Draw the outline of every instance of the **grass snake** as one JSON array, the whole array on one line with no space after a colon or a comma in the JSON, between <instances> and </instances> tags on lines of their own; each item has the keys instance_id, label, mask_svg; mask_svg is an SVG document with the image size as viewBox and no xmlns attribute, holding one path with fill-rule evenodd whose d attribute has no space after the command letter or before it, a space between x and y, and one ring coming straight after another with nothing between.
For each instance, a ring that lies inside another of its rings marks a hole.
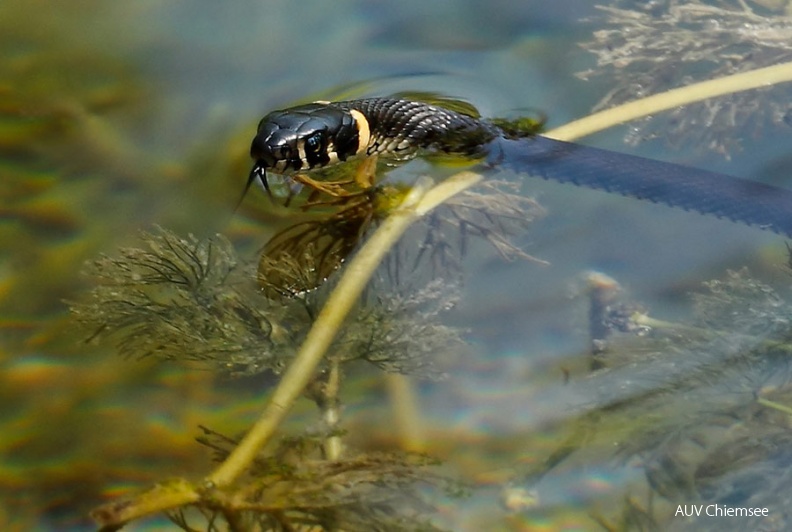
<instances>
[{"instance_id":1,"label":"grass snake","mask_svg":"<svg viewBox=\"0 0 792 532\"><path fill-rule=\"evenodd\" d=\"M251 155L255 161L247 185L258 180L267 189L266 171L287 174L325 167L355 157L377 155L408 159L418 153L449 153L482 160L483 164L496 169L503 168L546 179L596 189L727 219L792 237L792 191L766 184L707 171L547 138L540 135L516 136L489 121L437 105L397 98L370 98L336 102L318 102L272 112L261 120L251 147Z\"/></svg>"}]
</instances>

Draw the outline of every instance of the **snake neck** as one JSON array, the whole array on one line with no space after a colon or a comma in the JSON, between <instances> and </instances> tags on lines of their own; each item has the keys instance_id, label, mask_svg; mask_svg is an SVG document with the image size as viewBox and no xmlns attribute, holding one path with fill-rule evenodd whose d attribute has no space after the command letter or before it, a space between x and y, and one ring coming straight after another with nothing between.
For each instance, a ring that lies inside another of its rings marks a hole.
<instances>
[{"instance_id":1,"label":"snake neck","mask_svg":"<svg viewBox=\"0 0 792 532\"><path fill-rule=\"evenodd\" d=\"M359 129L368 128L369 138L365 150L367 155L381 154L399 157L411 157L418 149L423 150L472 156L482 154L487 144L502 133L498 127L485 121L454 111L421 102L400 99L373 98L339 102L334 105L349 111L357 111L368 122Z\"/></svg>"}]
</instances>

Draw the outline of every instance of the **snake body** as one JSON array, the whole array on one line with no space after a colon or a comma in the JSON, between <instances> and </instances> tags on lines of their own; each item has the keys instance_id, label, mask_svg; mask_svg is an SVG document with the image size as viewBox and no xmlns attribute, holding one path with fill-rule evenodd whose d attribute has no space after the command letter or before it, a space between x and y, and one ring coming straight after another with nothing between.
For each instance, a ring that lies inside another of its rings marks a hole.
<instances>
[{"instance_id":1,"label":"snake body","mask_svg":"<svg viewBox=\"0 0 792 532\"><path fill-rule=\"evenodd\" d=\"M546 179L609 192L715 216L782 234L792 238L792 190L707 171L560 141L536 135L519 138L509 137L497 126L487 121L439 106L404 99L372 98L337 102L320 102L272 112L262 119L251 147L251 155L256 161L247 184L259 179L266 188L266 171L285 173L315 169L344 161L351 157L378 155L404 158L423 152L443 152L485 159L486 166L505 168Z\"/></svg>"}]
</instances>

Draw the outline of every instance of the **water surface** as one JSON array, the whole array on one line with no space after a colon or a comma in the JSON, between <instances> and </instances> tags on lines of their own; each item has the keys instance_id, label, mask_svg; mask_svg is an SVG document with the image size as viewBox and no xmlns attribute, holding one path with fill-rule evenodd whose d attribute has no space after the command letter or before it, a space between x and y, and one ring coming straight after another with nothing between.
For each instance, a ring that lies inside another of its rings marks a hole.
<instances>
[{"instance_id":1,"label":"water surface","mask_svg":"<svg viewBox=\"0 0 792 532\"><path fill-rule=\"evenodd\" d=\"M578 0L511 2L288 2L180 3L149 1L126 5L84 0L71 3L6 1L0 9L0 95L0 164L3 168L0 285L3 443L0 520L5 529L38 530L91 529L87 511L113 496L175 475L198 478L209 470L209 453L193 442L199 423L232 434L245 429L261 407L260 391L271 383L260 377L235 381L172 364L118 359L110 346L82 342L90 334L75 328L64 301L82 298L93 282L79 274L84 261L139 243L139 232L158 226L203 237L219 232L232 236L242 256L252 257L273 231L268 218L251 208L232 213L251 164L246 154L258 119L270 110L310 100L414 90L449 94L476 104L485 116L512 115L528 108L544 111L551 127L586 114L610 87L573 77L594 62L576 43L589 38L597 23L581 21L597 13L590 2ZM655 497L666 497L652 519L684 529L688 522L667 515L675 503L709 500L746 505L765 488L760 481L730 499L722 494L742 470L732 469L706 493L676 493L660 481L663 459L678 460L694 470L696 458L675 451L691 442L712 441L718 431L740 432L765 415L774 428L789 422L774 409L763 410L749 399L731 402L726 398L747 392L740 371L705 382L679 385L678 362L656 354L619 372L587 377L587 299L581 295L581 274L594 269L613 276L657 317L686 323L692 311L688 293L728 269L748 265L769 284L786 288L784 239L756 229L595 192L505 174L546 207L548 213L517 238L522 249L550 264L503 260L487 245L472 245L464 261L462 299L448 322L467 328L470 350L441 383L422 385L421 410L428 451L446 461L447 469L475 486L470 499L443 501L436 524L455 530L597 529L594 512L613 522ZM623 129L580 141L746 177L775 177L789 184L788 132L736 129L744 148L725 157L694 148L674 152L659 140L636 148L622 144ZM359 392L346 395L350 432L363 428L372 438L353 438L361 448L396 444L379 374L373 370ZM541 463L606 405L636 402L610 419L539 480L531 476ZM774 465L789 465L788 455L776 450L780 429L756 437L767 444L763 454L746 442L742 450L759 454L746 468L754 477ZM701 425L714 427L703 435L686 430L685 407L705 395L717 414ZM538 490L538 506L503 508L501 497L518 489ZM715 366L732 364L734 355L717 344L710 350L698 346L702 360ZM680 427L678 434L632 441L644 422L646 427ZM783 380L756 383L748 392L784 392L789 385ZM298 431L313 418L310 404L302 406L289 430ZM646 399L654 383L662 398L681 389L675 400ZM719 527L740 528L743 522L718 521ZM255 190L247 205L267 199ZM726 459L703 451L701 461ZM608 448L610 430L618 449Z\"/></svg>"}]
</instances>

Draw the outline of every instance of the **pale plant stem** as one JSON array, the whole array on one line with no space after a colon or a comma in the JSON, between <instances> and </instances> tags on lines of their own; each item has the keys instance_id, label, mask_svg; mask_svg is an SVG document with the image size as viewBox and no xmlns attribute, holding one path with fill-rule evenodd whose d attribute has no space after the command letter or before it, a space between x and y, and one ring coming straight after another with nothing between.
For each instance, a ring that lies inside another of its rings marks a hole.
<instances>
[{"instance_id":1,"label":"pale plant stem","mask_svg":"<svg viewBox=\"0 0 792 532\"><path fill-rule=\"evenodd\" d=\"M426 448L426 439L417 395L411 379L407 375L389 373L385 375L385 382L389 395L395 426L395 432L402 449L415 452L424 452Z\"/></svg>"},{"instance_id":2,"label":"pale plant stem","mask_svg":"<svg viewBox=\"0 0 792 532\"><path fill-rule=\"evenodd\" d=\"M637 100L593 114L554 129L542 135L559 140L569 141L639 118L677 107L715 97L792 81L792 61L772 66L693 84Z\"/></svg>"},{"instance_id":3,"label":"pale plant stem","mask_svg":"<svg viewBox=\"0 0 792 532\"><path fill-rule=\"evenodd\" d=\"M786 405L760 397L757 398L757 403L764 406L783 412L789 415L792 415L792 408Z\"/></svg>"},{"instance_id":4,"label":"pale plant stem","mask_svg":"<svg viewBox=\"0 0 792 532\"><path fill-rule=\"evenodd\" d=\"M417 185L402 203L379 227L344 270L341 278L315 322L299 351L280 381L259 418L239 444L221 465L206 478L207 487L223 487L231 484L244 472L255 458L261 448L272 436L306 386L313 377L316 368L377 267L386 254L413 222L447 199L479 182L483 178L478 174L464 170L428 190L423 186Z\"/></svg>"},{"instance_id":5,"label":"pale plant stem","mask_svg":"<svg viewBox=\"0 0 792 532\"><path fill-rule=\"evenodd\" d=\"M330 361L330 367L328 377L324 387L323 396L324 405L323 410L323 416L325 424L325 429L329 431L330 435L326 438L323 446L325 458L331 461L338 461L341 457L343 450L343 444L340 436L338 433L338 428L340 421L340 407L339 398L341 374L340 366L340 362L337 357L333 357Z\"/></svg>"}]
</instances>

